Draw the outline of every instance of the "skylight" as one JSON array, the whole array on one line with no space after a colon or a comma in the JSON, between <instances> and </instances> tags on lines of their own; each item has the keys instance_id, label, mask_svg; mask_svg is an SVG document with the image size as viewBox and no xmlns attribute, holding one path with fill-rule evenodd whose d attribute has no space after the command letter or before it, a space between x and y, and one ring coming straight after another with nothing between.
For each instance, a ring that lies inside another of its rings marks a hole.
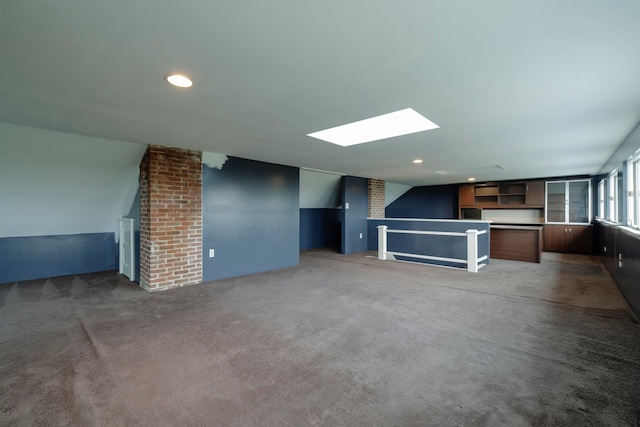
<instances>
[{"instance_id":1,"label":"skylight","mask_svg":"<svg viewBox=\"0 0 640 427\"><path fill-rule=\"evenodd\" d=\"M440 127L412 109L408 108L402 110L355 122L312 133L308 134L308 136L345 147L394 137L438 128Z\"/></svg>"}]
</instances>

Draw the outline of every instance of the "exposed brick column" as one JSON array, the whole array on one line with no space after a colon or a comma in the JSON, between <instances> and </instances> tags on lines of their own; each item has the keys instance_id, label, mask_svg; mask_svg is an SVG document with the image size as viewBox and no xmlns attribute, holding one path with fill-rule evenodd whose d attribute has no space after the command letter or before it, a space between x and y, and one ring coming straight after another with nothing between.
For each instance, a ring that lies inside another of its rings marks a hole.
<instances>
[{"instance_id":1,"label":"exposed brick column","mask_svg":"<svg viewBox=\"0 0 640 427\"><path fill-rule=\"evenodd\" d=\"M150 292L202 282L202 169L200 152L151 145L148 149L140 165L140 237L141 243L140 286Z\"/></svg>"},{"instance_id":2,"label":"exposed brick column","mask_svg":"<svg viewBox=\"0 0 640 427\"><path fill-rule=\"evenodd\" d=\"M368 216L376 218L385 218L385 183L383 180L373 179L368 179L368 199L369 203L368 210Z\"/></svg>"}]
</instances>

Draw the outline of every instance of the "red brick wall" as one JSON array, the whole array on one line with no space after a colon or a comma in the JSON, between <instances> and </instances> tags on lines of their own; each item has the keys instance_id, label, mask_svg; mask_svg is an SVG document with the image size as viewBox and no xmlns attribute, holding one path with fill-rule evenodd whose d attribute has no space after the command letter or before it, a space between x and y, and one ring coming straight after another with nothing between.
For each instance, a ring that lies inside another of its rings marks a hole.
<instances>
[{"instance_id":1,"label":"red brick wall","mask_svg":"<svg viewBox=\"0 0 640 427\"><path fill-rule=\"evenodd\" d=\"M155 291L202 282L202 169L200 152L151 145L148 149L140 165L140 238L141 242L140 285L146 290Z\"/></svg>"},{"instance_id":2,"label":"red brick wall","mask_svg":"<svg viewBox=\"0 0 640 427\"><path fill-rule=\"evenodd\" d=\"M368 198L369 202L368 211L368 216L376 218L385 218L385 183L383 180L373 179L368 179Z\"/></svg>"}]
</instances>

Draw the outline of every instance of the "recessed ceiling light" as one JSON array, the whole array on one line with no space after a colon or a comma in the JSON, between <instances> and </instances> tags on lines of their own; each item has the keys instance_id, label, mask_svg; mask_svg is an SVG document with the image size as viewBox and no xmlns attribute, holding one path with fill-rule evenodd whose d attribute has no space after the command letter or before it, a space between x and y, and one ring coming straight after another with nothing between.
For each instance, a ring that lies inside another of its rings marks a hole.
<instances>
[{"instance_id":1,"label":"recessed ceiling light","mask_svg":"<svg viewBox=\"0 0 640 427\"><path fill-rule=\"evenodd\" d=\"M308 136L319 139L345 147L358 144L380 140L413 133L439 128L440 127L412 109L408 108L402 110L347 124L324 130L308 134Z\"/></svg>"},{"instance_id":2,"label":"recessed ceiling light","mask_svg":"<svg viewBox=\"0 0 640 427\"><path fill-rule=\"evenodd\" d=\"M475 177L472 177L468 178L468 181L474 181L477 179Z\"/></svg>"},{"instance_id":3,"label":"recessed ceiling light","mask_svg":"<svg viewBox=\"0 0 640 427\"><path fill-rule=\"evenodd\" d=\"M165 75L165 80L172 85L178 87L183 88L187 88L192 87L193 83L187 76L180 74L171 74L166 76Z\"/></svg>"},{"instance_id":4,"label":"recessed ceiling light","mask_svg":"<svg viewBox=\"0 0 640 427\"><path fill-rule=\"evenodd\" d=\"M423 162L423 160L421 159L414 159L413 162L415 164L422 164Z\"/></svg>"}]
</instances>

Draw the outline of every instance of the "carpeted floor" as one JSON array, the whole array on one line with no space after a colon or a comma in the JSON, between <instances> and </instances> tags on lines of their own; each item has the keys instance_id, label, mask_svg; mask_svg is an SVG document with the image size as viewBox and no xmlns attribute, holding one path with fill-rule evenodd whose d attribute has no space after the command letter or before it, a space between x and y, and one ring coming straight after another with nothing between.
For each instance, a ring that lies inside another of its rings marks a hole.
<instances>
[{"instance_id":1,"label":"carpeted floor","mask_svg":"<svg viewBox=\"0 0 640 427\"><path fill-rule=\"evenodd\" d=\"M494 260L476 275L462 271L372 259L362 254L344 256L321 250L303 251L299 267L151 294L111 272L0 285L0 425L55 425L368 426L636 426L640 407L640 329L617 288L597 257L545 253L541 264Z\"/></svg>"}]
</instances>

